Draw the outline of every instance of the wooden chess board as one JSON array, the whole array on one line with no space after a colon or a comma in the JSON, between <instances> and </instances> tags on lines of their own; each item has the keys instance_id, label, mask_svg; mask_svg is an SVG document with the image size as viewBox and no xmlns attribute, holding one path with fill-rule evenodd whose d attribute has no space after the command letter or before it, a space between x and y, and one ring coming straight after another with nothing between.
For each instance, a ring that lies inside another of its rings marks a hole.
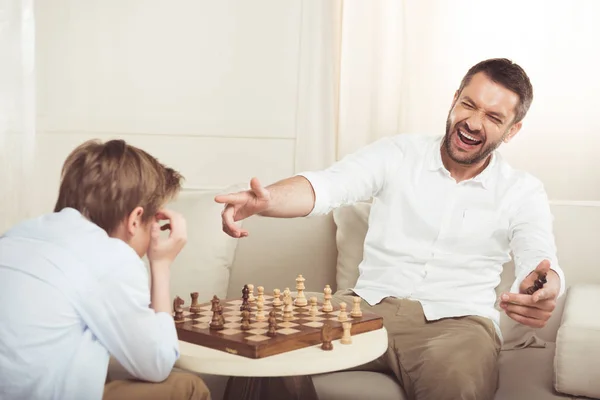
<instances>
[{"instance_id":1,"label":"wooden chess board","mask_svg":"<svg viewBox=\"0 0 600 400\"><path fill-rule=\"evenodd\" d=\"M250 358L261 358L319 344L321 343L321 329L326 322L330 325L330 334L331 340L341 339L343 333L342 322L338 321L339 307L334 305L332 312L326 313L321 311L322 303L318 303L318 311L314 317L309 314L310 305L303 307L293 306L292 319L285 322L282 317L283 306L279 307L272 307L273 296L264 295L263 309L265 316L265 320L260 322L255 321L256 302L250 303L251 308L250 319L250 330L245 331L241 329L242 314L240 310L242 299L221 300L220 304L223 308L223 316L225 321L223 330L211 330L209 326L213 315L211 302L200 304L199 312L191 313L188 307L183 307L184 320L175 322L179 340ZM383 327L383 317L362 310L362 316L357 318L351 317L350 312L353 305L349 304L347 308L348 322L352 322L351 335L362 333L379 329ZM267 336L269 312L274 308L276 309L277 333L274 337Z\"/></svg>"}]
</instances>

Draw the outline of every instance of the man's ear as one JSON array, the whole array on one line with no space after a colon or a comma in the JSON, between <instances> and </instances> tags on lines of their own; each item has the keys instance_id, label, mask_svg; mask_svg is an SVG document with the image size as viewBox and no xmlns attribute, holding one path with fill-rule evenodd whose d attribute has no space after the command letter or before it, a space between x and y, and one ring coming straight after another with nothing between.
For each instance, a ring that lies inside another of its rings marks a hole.
<instances>
[{"instance_id":1,"label":"man's ear","mask_svg":"<svg viewBox=\"0 0 600 400\"><path fill-rule=\"evenodd\" d=\"M138 206L131 212L127 218L127 230L128 234L133 236L136 233L137 229L141 227L142 223L142 218L144 211L143 207Z\"/></svg>"},{"instance_id":2,"label":"man's ear","mask_svg":"<svg viewBox=\"0 0 600 400\"><path fill-rule=\"evenodd\" d=\"M503 141L506 143L508 143L520 130L522 126L522 121L520 121L512 126L509 131L507 135L505 137Z\"/></svg>"}]
</instances>

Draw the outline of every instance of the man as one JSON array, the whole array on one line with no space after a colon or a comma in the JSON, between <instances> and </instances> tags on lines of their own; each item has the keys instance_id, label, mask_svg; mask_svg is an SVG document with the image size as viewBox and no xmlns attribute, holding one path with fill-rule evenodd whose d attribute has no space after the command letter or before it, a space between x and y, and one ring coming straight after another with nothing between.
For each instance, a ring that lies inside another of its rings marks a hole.
<instances>
[{"instance_id":1,"label":"man","mask_svg":"<svg viewBox=\"0 0 600 400\"><path fill-rule=\"evenodd\" d=\"M373 198L359 279L352 291L338 293L338 299L358 294L373 312L380 314L389 333L389 350L385 359L411 399L492 399L497 388L498 374L497 359L501 344L498 313L494 307L502 266L514 254L517 278L510 293L501 295L501 308L515 321L533 327L544 327L555 306L555 300L564 290L564 276L557 262L552 227L552 217L543 185L529 174L512 169L495 150L504 142L508 142L518 133L533 98L533 91L528 77L521 67L505 59L489 59L474 65L464 77L453 99L447 120L446 132L443 137L407 134L384 138L369 145L323 171L303 173L263 188L255 178L251 182L251 190L216 197L217 202L226 204L222 215L224 231L238 239L249 234L234 223L255 214L274 217L295 217L325 214L342 205ZM529 296L524 292L537 278L537 271L549 274L544 288Z\"/></svg>"},{"instance_id":2,"label":"man","mask_svg":"<svg viewBox=\"0 0 600 400\"><path fill-rule=\"evenodd\" d=\"M170 266L186 242L186 225L182 217L163 206L179 192L181 176L178 172L164 166L147 153L120 140L103 143L92 141L84 143L71 153L64 164L58 198L54 212L19 224L0 237L0 390L3 398L17 399L185 399L206 400L211 398L202 380L193 375L170 372L179 355L177 336L171 312L171 297L169 293ZM106 382L109 355L114 356L137 380ZM147 270L141 258L145 255L149 259L151 286L149 290ZM160 230L171 231L166 239L160 239ZM169 222L160 228L161 219Z\"/></svg>"}]
</instances>

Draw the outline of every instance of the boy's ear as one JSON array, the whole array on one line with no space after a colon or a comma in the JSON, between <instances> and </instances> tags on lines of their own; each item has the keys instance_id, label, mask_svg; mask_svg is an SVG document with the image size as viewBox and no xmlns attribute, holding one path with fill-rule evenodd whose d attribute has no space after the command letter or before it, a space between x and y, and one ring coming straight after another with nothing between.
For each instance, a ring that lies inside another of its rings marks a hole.
<instances>
[{"instance_id":1,"label":"boy's ear","mask_svg":"<svg viewBox=\"0 0 600 400\"><path fill-rule=\"evenodd\" d=\"M144 211L143 207L138 206L133 210L127 218L127 231L129 235L133 235L136 233L137 229L141 227L142 223L142 218Z\"/></svg>"}]
</instances>

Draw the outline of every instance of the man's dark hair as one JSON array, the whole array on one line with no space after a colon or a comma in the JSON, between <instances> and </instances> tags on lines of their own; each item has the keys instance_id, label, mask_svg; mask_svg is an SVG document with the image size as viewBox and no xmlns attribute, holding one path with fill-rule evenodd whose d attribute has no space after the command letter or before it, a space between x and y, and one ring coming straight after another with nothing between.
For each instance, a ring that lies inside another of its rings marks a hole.
<instances>
[{"instance_id":1,"label":"man's dark hair","mask_svg":"<svg viewBox=\"0 0 600 400\"><path fill-rule=\"evenodd\" d=\"M513 123L518 123L524 118L528 111L533 99L533 89L528 76L522 68L517 64L505 58L495 58L482 61L470 68L462 80L458 93L460 94L466 85L468 85L472 77L479 72L485 73L488 78L512 91L518 95L520 99L515 111L515 118Z\"/></svg>"}]
</instances>

